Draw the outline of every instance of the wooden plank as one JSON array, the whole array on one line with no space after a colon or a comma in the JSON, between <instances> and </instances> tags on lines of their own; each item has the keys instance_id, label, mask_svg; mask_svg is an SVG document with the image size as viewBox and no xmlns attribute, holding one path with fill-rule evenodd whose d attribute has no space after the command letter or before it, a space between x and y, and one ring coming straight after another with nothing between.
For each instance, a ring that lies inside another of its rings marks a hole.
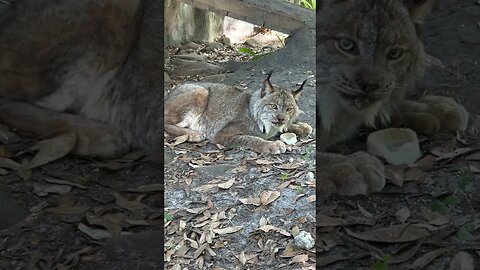
<instances>
[{"instance_id":1,"label":"wooden plank","mask_svg":"<svg viewBox=\"0 0 480 270\"><path fill-rule=\"evenodd\" d=\"M195 0L177 0L201 9L217 13L248 22L285 33L290 33L305 25L315 26L315 12L313 11L282 0Z\"/></svg>"}]
</instances>

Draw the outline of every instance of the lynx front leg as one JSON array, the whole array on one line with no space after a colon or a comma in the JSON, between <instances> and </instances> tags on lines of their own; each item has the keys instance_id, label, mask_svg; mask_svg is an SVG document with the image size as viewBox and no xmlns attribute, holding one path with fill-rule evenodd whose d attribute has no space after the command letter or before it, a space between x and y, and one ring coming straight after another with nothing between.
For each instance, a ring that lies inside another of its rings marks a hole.
<instances>
[{"instance_id":1,"label":"lynx front leg","mask_svg":"<svg viewBox=\"0 0 480 270\"><path fill-rule=\"evenodd\" d=\"M320 183L316 185L322 195L329 195L333 193L346 196L363 195L381 191L385 184L384 166L377 158L364 152L358 152L348 156L321 152L317 152L317 166L319 166L317 180Z\"/></svg>"},{"instance_id":2,"label":"lynx front leg","mask_svg":"<svg viewBox=\"0 0 480 270\"><path fill-rule=\"evenodd\" d=\"M128 146L118 132L104 124L96 121L83 119L78 116L57 112L47 110L27 103L4 100L0 100L0 122L5 124L17 130L20 135L34 137L49 138L69 132L74 132L77 136L77 143L73 151L73 154L84 156L111 158L116 157L128 151Z\"/></svg>"},{"instance_id":3,"label":"lynx front leg","mask_svg":"<svg viewBox=\"0 0 480 270\"><path fill-rule=\"evenodd\" d=\"M276 141L271 141L265 140L259 137L249 135L237 134L227 131L220 131L212 141L212 142L221 144L227 147L245 147L250 149L258 153L266 155L271 154L280 154L286 152L286 145L282 142L278 140Z\"/></svg>"},{"instance_id":4,"label":"lynx front leg","mask_svg":"<svg viewBox=\"0 0 480 270\"><path fill-rule=\"evenodd\" d=\"M302 137L306 137L310 135L313 131L313 128L307 123L300 122L298 123L292 124L288 129L287 131L290 132L294 133L299 136Z\"/></svg>"},{"instance_id":5,"label":"lynx front leg","mask_svg":"<svg viewBox=\"0 0 480 270\"><path fill-rule=\"evenodd\" d=\"M168 134L176 136L187 135L188 135L188 141L191 142L200 142L204 140L205 140L205 138L202 133L187 128L179 127L175 125L173 125L165 124L165 130Z\"/></svg>"}]
</instances>

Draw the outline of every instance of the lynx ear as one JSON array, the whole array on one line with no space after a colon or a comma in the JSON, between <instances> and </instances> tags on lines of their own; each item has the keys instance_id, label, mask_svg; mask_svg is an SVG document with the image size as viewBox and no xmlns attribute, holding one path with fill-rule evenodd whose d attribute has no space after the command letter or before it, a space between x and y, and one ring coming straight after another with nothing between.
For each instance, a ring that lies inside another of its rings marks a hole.
<instances>
[{"instance_id":1,"label":"lynx ear","mask_svg":"<svg viewBox=\"0 0 480 270\"><path fill-rule=\"evenodd\" d=\"M306 81L305 79L297 90L293 90L292 93L296 101L297 100L298 100L299 97L301 92L302 92L303 88L305 84L308 79L306 79Z\"/></svg>"},{"instance_id":2,"label":"lynx ear","mask_svg":"<svg viewBox=\"0 0 480 270\"><path fill-rule=\"evenodd\" d=\"M267 89L269 93L273 93L275 90L273 86L270 81L270 78L273 72L273 69L268 75L266 79L264 80L263 85L261 92L261 97L264 97L266 93L266 91Z\"/></svg>"},{"instance_id":3,"label":"lynx ear","mask_svg":"<svg viewBox=\"0 0 480 270\"><path fill-rule=\"evenodd\" d=\"M409 12L412 18L413 22L417 25L423 25L426 17L431 11L433 7L435 1L433 0L404 0L404 4Z\"/></svg>"}]
</instances>

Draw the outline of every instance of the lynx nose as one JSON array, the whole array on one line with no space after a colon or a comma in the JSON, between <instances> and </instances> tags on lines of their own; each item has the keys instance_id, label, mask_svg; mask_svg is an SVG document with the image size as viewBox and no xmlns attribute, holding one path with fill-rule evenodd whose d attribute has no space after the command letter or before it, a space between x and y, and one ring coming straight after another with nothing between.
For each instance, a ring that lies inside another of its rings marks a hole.
<instances>
[{"instance_id":1,"label":"lynx nose","mask_svg":"<svg viewBox=\"0 0 480 270\"><path fill-rule=\"evenodd\" d=\"M357 74L356 78L356 82L360 90L364 92L365 93L371 93L376 91L380 89L381 85L380 83L380 79L377 73L370 71L362 70Z\"/></svg>"},{"instance_id":2,"label":"lynx nose","mask_svg":"<svg viewBox=\"0 0 480 270\"><path fill-rule=\"evenodd\" d=\"M277 117L276 118L278 123L283 124L285 120L285 116L283 115L277 115Z\"/></svg>"}]
</instances>

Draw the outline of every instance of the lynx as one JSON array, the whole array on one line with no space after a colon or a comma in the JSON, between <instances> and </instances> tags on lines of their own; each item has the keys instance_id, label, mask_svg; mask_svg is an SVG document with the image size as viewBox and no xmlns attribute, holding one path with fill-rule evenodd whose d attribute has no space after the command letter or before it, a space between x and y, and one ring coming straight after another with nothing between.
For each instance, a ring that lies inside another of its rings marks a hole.
<instances>
[{"instance_id":1,"label":"lynx","mask_svg":"<svg viewBox=\"0 0 480 270\"><path fill-rule=\"evenodd\" d=\"M392 122L411 122L410 126L420 132L429 133L438 131L441 120L446 114L455 116L448 119L461 119L454 127L444 124L451 129L464 129L468 116L462 106L445 97L428 98L425 103L405 101L406 94L412 89L417 78L422 75L427 64L431 59L425 52L419 34L425 17L432 7L433 0L323 0L317 18L317 126L317 151L322 151L334 144L355 135L359 127L364 126L386 125ZM336 193L343 195L368 194L383 189L385 182L383 165L378 159L362 152L347 156L318 152L317 156L318 176L320 191L327 194Z\"/></svg>"},{"instance_id":2,"label":"lynx","mask_svg":"<svg viewBox=\"0 0 480 270\"><path fill-rule=\"evenodd\" d=\"M118 156L132 147L148 147L163 143L163 92L162 74L163 44L162 19L163 0L83 0L71 1L31 0L10 0L0 2L0 122L15 128L20 135L47 137L74 132L77 136L77 142L73 154L106 157Z\"/></svg>"},{"instance_id":3,"label":"lynx","mask_svg":"<svg viewBox=\"0 0 480 270\"><path fill-rule=\"evenodd\" d=\"M188 135L188 141L197 142L208 138L214 143L229 147L245 147L261 154L279 154L286 152L286 145L281 141L272 141L266 140L284 131L293 132L300 136L309 135L313 130L307 123L295 123L300 111L297 102L306 80L301 85L298 89L290 91L270 83L271 72L264 81L261 88L251 93L228 85L216 83L186 83L176 87L165 101L165 131L173 135Z\"/></svg>"}]
</instances>

